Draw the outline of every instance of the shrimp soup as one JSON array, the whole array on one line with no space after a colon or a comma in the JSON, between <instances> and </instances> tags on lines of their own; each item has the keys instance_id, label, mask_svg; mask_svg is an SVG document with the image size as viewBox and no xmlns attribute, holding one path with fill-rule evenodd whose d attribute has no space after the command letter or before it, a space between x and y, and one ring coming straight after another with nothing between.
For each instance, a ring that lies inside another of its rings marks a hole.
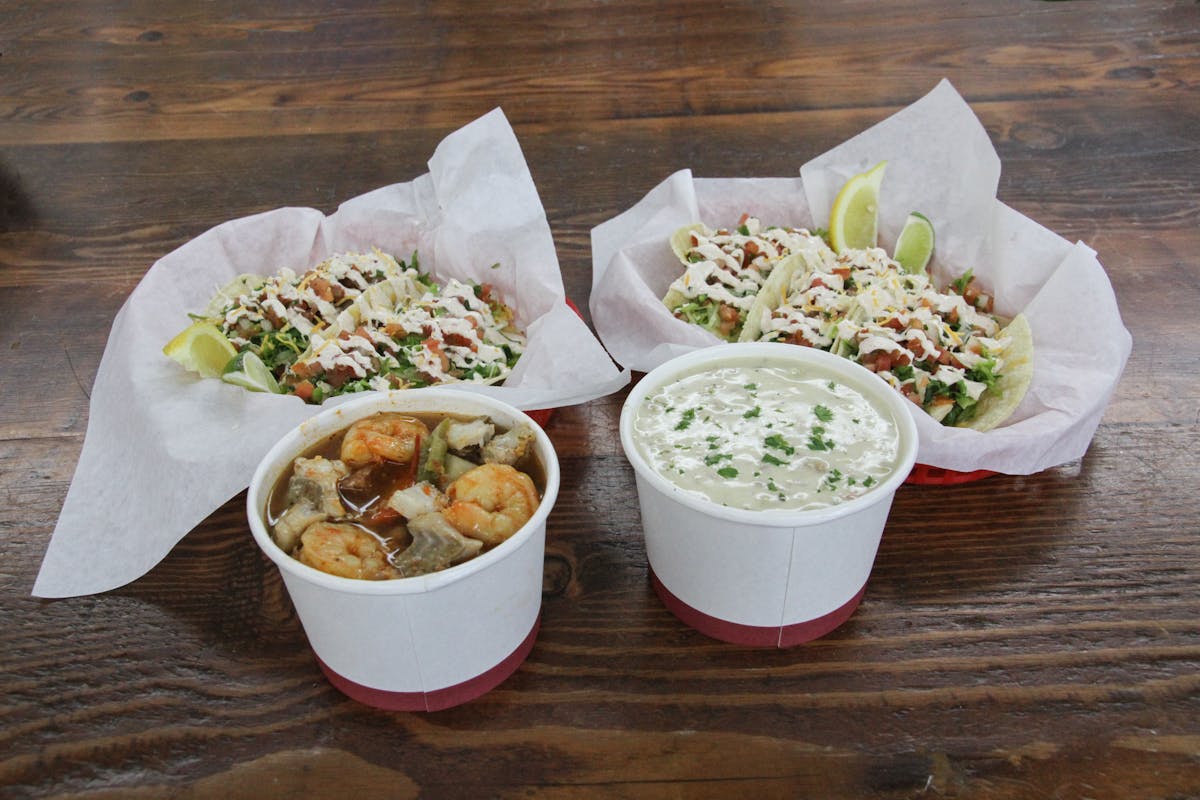
<instances>
[{"instance_id":1,"label":"shrimp soup","mask_svg":"<svg viewBox=\"0 0 1200 800\"><path fill-rule=\"evenodd\" d=\"M535 431L525 423L506 429L487 417L381 411L332 434L296 458L271 489L266 520L276 545L301 563L335 576L367 580L386 580L428 574L461 563L506 541L532 517L545 491L545 471L534 451Z\"/></svg>"}]
</instances>

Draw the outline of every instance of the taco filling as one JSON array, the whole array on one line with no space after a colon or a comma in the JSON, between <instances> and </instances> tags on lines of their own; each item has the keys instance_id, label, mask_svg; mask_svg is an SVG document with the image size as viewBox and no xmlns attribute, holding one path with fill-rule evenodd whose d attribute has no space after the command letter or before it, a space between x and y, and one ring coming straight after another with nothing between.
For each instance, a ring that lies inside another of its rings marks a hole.
<instances>
[{"instance_id":1,"label":"taco filling","mask_svg":"<svg viewBox=\"0 0 1200 800\"><path fill-rule=\"evenodd\" d=\"M225 339L231 357L221 377L229 382L259 390L296 394L307 402L318 403L331 396L372 389L410 388L449 382L495 383L507 377L525 347L525 335L515 327L514 313L488 285L448 280L443 286L419 269L416 253L408 264L376 249L369 253L344 253L333 256L301 274L285 267L272 276L242 275L220 289L203 314L191 315L200 327L212 327L212 336ZM163 350L187 366L186 360L171 353L169 346Z\"/></svg>"},{"instance_id":2,"label":"taco filling","mask_svg":"<svg viewBox=\"0 0 1200 800\"><path fill-rule=\"evenodd\" d=\"M757 218L744 214L735 229L711 229L701 223L686 227L672 235L672 247L686 269L672 283L662 301L677 318L698 325L727 341L738 341L748 312L766 281L780 262L793 254L828 248L820 237L806 230L763 225Z\"/></svg>"},{"instance_id":3,"label":"taco filling","mask_svg":"<svg viewBox=\"0 0 1200 800\"><path fill-rule=\"evenodd\" d=\"M873 371L942 424L988 430L1011 414L1024 394L1032 375L1032 336L1023 315L1006 324L992 313L993 298L979 289L969 271L944 290L937 290L926 273L909 274L881 249L873 248L805 258L777 274L761 294L743 333L742 341L778 341L820 348L849 358Z\"/></svg>"},{"instance_id":4,"label":"taco filling","mask_svg":"<svg viewBox=\"0 0 1200 800\"><path fill-rule=\"evenodd\" d=\"M316 403L329 396L371 389L412 388L457 381L492 383L502 380L510 373L524 347L524 335L513 327L512 311L496 297L489 286L468 284L452 279L442 286L433 285L419 296L399 303L370 295L340 316L339 323L331 332L314 334L308 351L288 368L281 381L289 390Z\"/></svg>"}]
</instances>

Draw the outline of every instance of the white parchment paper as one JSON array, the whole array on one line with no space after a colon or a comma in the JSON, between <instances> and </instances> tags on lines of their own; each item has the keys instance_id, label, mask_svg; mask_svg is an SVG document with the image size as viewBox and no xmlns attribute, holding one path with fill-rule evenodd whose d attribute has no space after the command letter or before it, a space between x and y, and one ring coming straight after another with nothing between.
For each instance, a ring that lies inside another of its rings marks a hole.
<instances>
[{"instance_id":1,"label":"white parchment paper","mask_svg":"<svg viewBox=\"0 0 1200 800\"><path fill-rule=\"evenodd\" d=\"M847 179L884 160L888 161L880 197L880 245L890 252L909 212L920 211L933 221L937 239L930 271L940 288L970 268L995 297L997 313L1008 317L1024 310L1034 334L1034 377L1025 399L1007 423L986 433L940 425L914 405L912 411L920 436L919 463L959 471L987 470L1025 475L1079 458L1086 450L1130 354L1132 340L1121 319L1112 288L1095 252L1082 243L1072 244L995 199L1001 164L986 132L966 102L946 80L924 98L801 167L799 178L702 179L685 170L669 176L633 207L592 230L593 274L591 309L596 330L613 358L626 367L647 372L677 354L718 343L716 335L672 317L660 300L682 268L667 241L677 227L703 221L713 227L733 226L745 211L769 224L826 227L834 197Z\"/></svg>"},{"instance_id":2,"label":"white parchment paper","mask_svg":"<svg viewBox=\"0 0 1200 800\"><path fill-rule=\"evenodd\" d=\"M375 247L405 260L417 250L422 268L440 279L470 279L495 285L528 334L528 347L503 387L455 386L492 395L525 410L577 404L614 392L628 383L630 373L618 369L578 315L567 304L549 224L517 140L503 113L497 109L443 139L429 162L430 171L410 182L387 186L344 202L332 216L307 208L284 208L221 224L160 259L144 276L115 318L92 392L87 433L77 468L32 592L41 597L75 596L113 589L146 574L191 529L246 486L260 458L283 433L321 410L292 396L260 394L190 373L162 354L163 345L190 323L186 313L201 311L219 286L241 273L273 273L285 265L300 273L332 254Z\"/></svg>"}]
</instances>

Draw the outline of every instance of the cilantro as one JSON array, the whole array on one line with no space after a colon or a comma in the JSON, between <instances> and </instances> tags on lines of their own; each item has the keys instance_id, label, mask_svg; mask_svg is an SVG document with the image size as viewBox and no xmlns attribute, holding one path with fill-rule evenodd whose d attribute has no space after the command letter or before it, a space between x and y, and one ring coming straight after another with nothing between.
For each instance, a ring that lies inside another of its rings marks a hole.
<instances>
[{"instance_id":1,"label":"cilantro","mask_svg":"<svg viewBox=\"0 0 1200 800\"><path fill-rule=\"evenodd\" d=\"M680 431L688 428L694 420L696 412L695 409L687 409L682 413L680 421L675 426L674 430Z\"/></svg>"},{"instance_id":2,"label":"cilantro","mask_svg":"<svg viewBox=\"0 0 1200 800\"><path fill-rule=\"evenodd\" d=\"M829 381L826 385L829 391L836 391L838 385L833 381Z\"/></svg>"},{"instance_id":3,"label":"cilantro","mask_svg":"<svg viewBox=\"0 0 1200 800\"><path fill-rule=\"evenodd\" d=\"M765 453L762 457L762 461L766 463L778 466L786 465L786 461L780 459L769 453Z\"/></svg>"},{"instance_id":4,"label":"cilantro","mask_svg":"<svg viewBox=\"0 0 1200 800\"><path fill-rule=\"evenodd\" d=\"M756 391L759 386L755 383L748 383L743 386L747 391L752 392Z\"/></svg>"},{"instance_id":5,"label":"cilantro","mask_svg":"<svg viewBox=\"0 0 1200 800\"><path fill-rule=\"evenodd\" d=\"M906 381L914 377L914 368L910 365L897 365L892 367L890 371L901 381Z\"/></svg>"},{"instance_id":6,"label":"cilantro","mask_svg":"<svg viewBox=\"0 0 1200 800\"><path fill-rule=\"evenodd\" d=\"M964 294L966 288L973 278L973 269L968 269L964 274L954 281L952 282L951 287L956 293L960 295Z\"/></svg>"},{"instance_id":7,"label":"cilantro","mask_svg":"<svg viewBox=\"0 0 1200 800\"><path fill-rule=\"evenodd\" d=\"M872 476L868 476L862 481L862 485L869 488L871 486L875 484L876 480Z\"/></svg>"},{"instance_id":8,"label":"cilantro","mask_svg":"<svg viewBox=\"0 0 1200 800\"><path fill-rule=\"evenodd\" d=\"M761 413L761 409L759 406L755 406L755 407L747 411L742 415L744 419L750 419L758 417Z\"/></svg>"},{"instance_id":9,"label":"cilantro","mask_svg":"<svg viewBox=\"0 0 1200 800\"><path fill-rule=\"evenodd\" d=\"M827 473L825 480L832 486L842 479L843 476L839 469L834 468Z\"/></svg>"},{"instance_id":10,"label":"cilantro","mask_svg":"<svg viewBox=\"0 0 1200 800\"><path fill-rule=\"evenodd\" d=\"M720 462L720 461L732 458L731 454L714 453L716 454L709 454L705 456L704 461L705 465L712 466Z\"/></svg>"},{"instance_id":11,"label":"cilantro","mask_svg":"<svg viewBox=\"0 0 1200 800\"><path fill-rule=\"evenodd\" d=\"M825 429L818 426L811 431L807 445L808 449L815 451L823 451L832 450L834 446L834 442L830 439L824 438Z\"/></svg>"},{"instance_id":12,"label":"cilantro","mask_svg":"<svg viewBox=\"0 0 1200 800\"><path fill-rule=\"evenodd\" d=\"M764 439L764 444L768 447L783 451L786 455L791 455L795 452L795 448L788 443L783 437L778 434L773 434Z\"/></svg>"},{"instance_id":13,"label":"cilantro","mask_svg":"<svg viewBox=\"0 0 1200 800\"><path fill-rule=\"evenodd\" d=\"M738 474L738 470L733 467L725 467L717 471L719 476L728 479L736 478Z\"/></svg>"},{"instance_id":14,"label":"cilantro","mask_svg":"<svg viewBox=\"0 0 1200 800\"><path fill-rule=\"evenodd\" d=\"M832 420L833 416L833 412L828 408L818 403L813 410L815 415L821 422L828 422Z\"/></svg>"},{"instance_id":15,"label":"cilantro","mask_svg":"<svg viewBox=\"0 0 1200 800\"><path fill-rule=\"evenodd\" d=\"M740 234L744 236L751 236L748 226L744 224L741 225L739 225L737 229Z\"/></svg>"}]
</instances>

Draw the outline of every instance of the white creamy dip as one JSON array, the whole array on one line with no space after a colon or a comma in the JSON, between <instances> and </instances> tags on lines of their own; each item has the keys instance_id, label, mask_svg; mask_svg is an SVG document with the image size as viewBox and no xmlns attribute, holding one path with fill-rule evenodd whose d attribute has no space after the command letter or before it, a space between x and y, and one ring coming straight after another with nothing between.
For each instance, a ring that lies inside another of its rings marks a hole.
<instances>
[{"instance_id":1,"label":"white creamy dip","mask_svg":"<svg viewBox=\"0 0 1200 800\"><path fill-rule=\"evenodd\" d=\"M900 455L900 434L892 416L849 385L819 370L782 360L762 359L732 361L694 371L648 393L635 413L632 429L638 451L653 469L673 484L728 507L755 510L805 510L833 506L868 492L895 471Z\"/></svg>"}]
</instances>

